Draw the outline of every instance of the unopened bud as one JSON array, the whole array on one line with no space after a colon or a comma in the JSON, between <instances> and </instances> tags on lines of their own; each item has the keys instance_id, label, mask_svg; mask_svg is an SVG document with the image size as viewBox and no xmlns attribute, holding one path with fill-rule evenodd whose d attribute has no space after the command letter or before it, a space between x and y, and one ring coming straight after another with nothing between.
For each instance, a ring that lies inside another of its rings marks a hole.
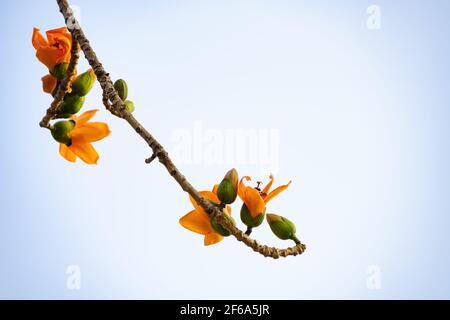
<instances>
[{"instance_id":1,"label":"unopened bud","mask_svg":"<svg viewBox=\"0 0 450 320\"><path fill-rule=\"evenodd\" d=\"M243 204L240 213L241 221L246 225L253 228L261 225L264 219L265 211L265 210L259 214L254 218L252 216L246 204Z\"/></svg>"},{"instance_id":2,"label":"unopened bud","mask_svg":"<svg viewBox=\"0 0 450 320\"><path fill-rule=\"evenodd\" d=\"M114 84L114 87L122 101L124 101L127 99L128 95L128 87L126 82L122 79L118 79Z\"/></svg>"},{"instance_id":3,"label":"unopened bud","mask_svg":"<svg viewBox=\"0 0 450 320\"><path fill-rule=\"evenodd\" d=\"M93 70L89 68L89 70L79 75L73 83L72 86L72 93L76 94L80 96L84 96L88 94L92 88L96 80L96 76Z\"/></svg>"},{"instance_id":4,"label":"unopened bud","mask_svg":"<svg viewBox=\"0 0 450 320\"><path fill-rule=\"evenodd\" d=\"M85 101L85 96L80 96L71 92L73 93L66 94L62 103L59 109L59 116L64 115L62 114L68 115L72 115L78 113L82 107Z\"/></svg>"},{"instance_id":5,"label":"unopened bud","mask_svg":"<svg viewBox=\"0 0 450 320\"><path fill-rule=\"evenodd\" d=\"M296 241L297 242L298 241L295 235L296 231L296 228L293 222L281 216L273 214L267 214L267 221L273 233L279 238L283 240L286 240L291 239Z\"/></svg>"},{"instance_id":6,"label":"unopened bud","mask_svg":"<svg viewBox=\"0 0 450 320\"><path fill-rule=\"evenodd\" d=\"M217 217L215 217L211 219L211 225L214 230L214 231L223 236L226 237L230 235L230 233L227 229L217 222ZM235 221L232 217L227 214L225 214L226 219L233 225L235 225Z\"/></svg>"},{"instance_id":7,"label":"unopened bud","mask_svg":"<svg viewBox=\"0 0 450 320\"><path fill-rule=\"evenodd\" d=\"M69 132L75 127L75 123L72 119L68 121L60 121L55 123L51 128L51 133L53 137L57 142L69 145L71 144L71 140L68 135Z\"/></svg>"},{"instance_id":8,"label":"unopened bud","mask_svg":"<svg viewBox=\"0 0 450 320\"><path fill-rule=\"evenodd\" d=\"M61 63L57 65L49 72L54 76L54 77L60 81L63 80L63 79L67 72L69 64L67 63Z\"/></svg>"},{"instance_id":9,"label":"unopened bud","mask_svg":"<svg viewBox=\"0 0 450 320\"><path fill-rule=\"evenodd\" d=\"M133 102L129 100L126 100L124 103L125 106L128 112L133 113L135 109L135 106Z\"/></svg>"},{"instance_id":10,"label":"unopened bud","mask_svg":"<svg viewBox=\"0 0 450 320\"><path fill-rule=\"evenodd\" d=\"M220 184L217 190L217 195L221 202L226 204L230 204L234 202L237 196L238 180L238 174L235 168L227 172L227 173Z\"/></svg>"}]
</instances>

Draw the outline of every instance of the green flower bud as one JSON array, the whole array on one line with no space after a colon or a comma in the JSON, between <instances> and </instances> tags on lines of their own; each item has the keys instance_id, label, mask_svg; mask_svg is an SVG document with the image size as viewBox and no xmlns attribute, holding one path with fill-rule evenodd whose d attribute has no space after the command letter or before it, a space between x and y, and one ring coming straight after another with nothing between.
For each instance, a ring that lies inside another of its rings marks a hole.
<instances>
[{"instance_id":1,"label":"green flower bud","mask_svg":"<svg viewBox=\"0 0 450 320\"><path fill-rule=\"evenodd\" d=\"M59 109L59 115L65 114L72 115L78 113L82 107L85 101L85 96L80 96L76 94L72 93L70 93L65 95L64 99Z\"/></svg>"},{"instance_id":2,"label":"green flower bud","mask_svg":"<svg viewBox=\"0 0 450 320\"><path fill-rule=\"evenodd\" d=\"M254 218L251 215L248 208L245 204L243 204L240 213L241 221L246 225L251 228L260 226L262 223L264 219L265 211L260 214Z\"/></svg>"},{"instance_id":3,"label":"green flower bud","mask_svg":"<svg viewBox=\"0 0 450 320\"><path fill-rule=\"evenodd\" d=\"M122 79L118 79L114 84L114 87L122 101L124 101L127 99L128 95L128 87L126 82Z\"/></svg>"},{"instance_id":4,"label":"green flower bud","mask_svg":"<svg viewBox=\"0 0 450 320\"><path fill-rule=\"evenodd\" d=\"M125 106L128 112L133 113L135 109L134 103L132 101L128 100L127 99L124 103Z\"/></svg>"},{"instance_id":5,"label":"green flower bud","mask_svg":"<svg viewBox=\"0 0 450 320\"><path fill-rule=\"evenodd\" d=\"M286 240L291 239L296 241L297 242L298 241L295 235L296 231L296 228L293 222L281 216L273 214L267 214L267 221L273 233L279 238L283 240Z\"/></svg>"},{"instance_id":6,"label":"green flower bud","mask_svg":"<svg viewBox=\"0 0 450 320\"><path fill-rule=\"evenodd\" d=\"M56 65L50 72L50 74L54 76L56 79L60 81L63 80L63 79L67 72L69 64L67 63L63 63Z\"/></svg>"},{"instance_id":7,"label":"green flower bud","mask_svg":"<svg viewBox=\"0 0 450 320\"><path fill-rule=\"evenodd\" d=\"M73 83L72 86L72 93L76 94L80 96L84 96L87 95L92 88L96 80L96 76L93 70L89 68L89 70L79 75Z\"/></svg>"},{"instance_id":8,"label":"green flower bud","mask_svg":"<svg viewBox=\"0 0 450 320\"><path fill-rule=\"evenodd\" d=\"M68 121L60 121L55 123L51 128L51 133L53 137L57 142L69 145L71 144L71 140L68 135L69 132L75 127L75 123L72 119Z\"/></svg>"},{"instance_id":9,"label":"green flower bud","mask_svg":"<svg viewBox=\"0 0 450 320\"><path fill-rule=\"evenodd\" d=\"M211 225L215 232L216 232L225 237L230 236L230 232L224 227L217 222L217 218L216 217L211 219ZM235 225L235 220L230 216L226 214L225 213L225 217L234 225Z\"/></svg>"},{"instance_id":10,"label":"green flower bud","mask_svg":"<svg viewBox=\"0 0 450 320\"><path fill-rule=\"evenodd\" d=\"M220 184L217 191L217 195L221 202L226 204L230 204L234 202L237 196L238 182L238 174L235 168L227 172L227 173Z\"/></svg>"}]
</instances>

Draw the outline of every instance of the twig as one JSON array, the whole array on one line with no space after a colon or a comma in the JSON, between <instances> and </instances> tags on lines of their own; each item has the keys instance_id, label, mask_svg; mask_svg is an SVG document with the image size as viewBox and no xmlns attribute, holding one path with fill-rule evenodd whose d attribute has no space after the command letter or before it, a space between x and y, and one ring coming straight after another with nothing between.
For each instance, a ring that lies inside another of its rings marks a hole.
<instances>
[{"instance_id":1,"label":"twig","mask_svg":"<svg viewBox=\"0 0 450 320\"><path fill-rule=\"evenodd\" d=\"M73 38L77 40L85 56L95 73L103 91L103 101L107 109L114 115L123 119L144 139L160 162L177 182L184 191L191 195L196 202L204 209L206 213L212 217L217 219L218 223L225 227L237 240L244 243L255 251L267 257L277 258L300 254L304 252L306 248L304 244L299 243L294 247L283 249L261 245L236 227L228 220L220 210L202 197L199 193L181 173L171 160L167 152L163 147L138 121L125 107L122 101L118 95L109 76L98 59L84 33L73 14L67 0L57 0L60 11L64 17L69 30Z\"/></svg>"},{"instance_id":2,"label":"twig","mask_svg":"<svg viewBox=\"0 0 450 320\"><path fill-rule=\"evenodd\" d=\"M145 163L150 164L156 159L158 155L155 153L153 153L151 157L147 158L145 161Z\"/></svg>"},{"instance_id":3,"label":"twig","mask_svg":"<svg viewBox=\"0 0 450 320\"><path fill-rule=\"evenodd\" d=\"M50 106L47 110L45 115L39 124L42 128L50 128L50 122L57 114L65 96L70 87L76 72L76 68L79 58L79 48L77 40L73 36L72 38L71 57L68 68L66 74L63 79L60 83L58 87L53 101Z\"/></svg>"}]
</instances>

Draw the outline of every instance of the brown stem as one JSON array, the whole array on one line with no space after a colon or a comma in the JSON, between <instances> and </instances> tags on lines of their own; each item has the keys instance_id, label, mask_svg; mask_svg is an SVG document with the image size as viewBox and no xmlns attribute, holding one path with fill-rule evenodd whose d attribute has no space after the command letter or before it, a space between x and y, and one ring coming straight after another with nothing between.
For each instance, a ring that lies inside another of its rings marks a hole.
<instances>
[{"instance_id":1,"label":"brown stem","mask_svg":"<svg viewBox=\"0 0 450 320\"><path fill-rule=\"evenodd\" d=\"M76 72L76 68L79 58L79 46L77 41L73 36L72 39L71 57L68 68L66 74L63 79L60 83L58 87L53 101L50 106L47 110L46 113L40 122L39 125L44 128L50 128L50 121L58 114L59 108L62 103L64 98L70 87Z\"/></svg>"},{"instance_id":2,"label":"brown stem","mask_svg":"<svg viewBox=\"0 0 450 320\"><path fill-rule=\"evenodd\" d=\"M170 158L167 152L163 147L138 121L132 114L127 111L122 101L115 90L112 82L109 76L98 59L83 31L75 18L67 0L57 0L61 12L65 19L66 24L74 39L77 40L85 56L95 73L103 91L103 102L105 106L112 114L125 120L146 142L152 150L153 153L185 192L191 195L195 200L205 211L210 216L217 219L218 223L222 225L239 241L241 241L255 251L267 257L277 258L292 255L294 256L303 253L306 247L300 243L293 247L285 249L281 249L259 244L256 240L252 239L247 235L232 224L219 209L212 205L209 201L205 200L181 173Z\"/></svg>"}]
</instances>

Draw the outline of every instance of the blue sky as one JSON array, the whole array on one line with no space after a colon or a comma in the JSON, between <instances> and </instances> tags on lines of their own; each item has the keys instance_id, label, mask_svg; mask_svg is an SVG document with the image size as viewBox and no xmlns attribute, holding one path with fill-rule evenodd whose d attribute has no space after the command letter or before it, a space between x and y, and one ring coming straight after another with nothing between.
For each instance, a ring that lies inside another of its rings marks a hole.
<instances>
[{"instance_id":1,"label":"blue sky","mask_svg":"<svg viewBox=\"0 0 450 320\"><path fill-rule=\"evenodd\" d=\"M47 71L35 58L31 42L32 27L48 30L62 26L63 21L55 1L28 1L0 2L1 68L3 76L0 83L3 120L0 129L1 164L0 169L0 298L151 298L296 299L307 298L449 298L450 280L446 245L450 239L448 146L449 126L449 29L447 1L217 1L122 1L110 6L110 1L77 1L82 27L111 77L127 79L131 98L136 104L136 116L167 148L190 181L201 190L210 189L230 167L264 182L271 171L276 175L276 185L292 180L292 186L269 205L268 211L287 216L297 224L298 235L309 247L303 256L276 261L264 259L231 238L205 249L201 237L180 227L177 219L192 209L187 197L159 164L144 165L149 149L125 123L102 110L95 118L109 123L113 135L95 145L101 156L98 166L68 163L58 156L56 142L37 124L51 101L41 90L40 79ZM371 30L366 26L368 6L377 5L381 11L381 29ZM254 237L269 245L287 246L285 242L275 239L266 225L254 231ZM67 267L76 265L81 273L81 289L71 291L67 286ZM84 110L102 107L98 83L87 98ZM370 270L379 270L379 286L374 289L367 285L372 275ZM78 70L88 69L87 62L82 61ZM232 212L238 217L239 205Z\"/></svg>"}]
</instances>

